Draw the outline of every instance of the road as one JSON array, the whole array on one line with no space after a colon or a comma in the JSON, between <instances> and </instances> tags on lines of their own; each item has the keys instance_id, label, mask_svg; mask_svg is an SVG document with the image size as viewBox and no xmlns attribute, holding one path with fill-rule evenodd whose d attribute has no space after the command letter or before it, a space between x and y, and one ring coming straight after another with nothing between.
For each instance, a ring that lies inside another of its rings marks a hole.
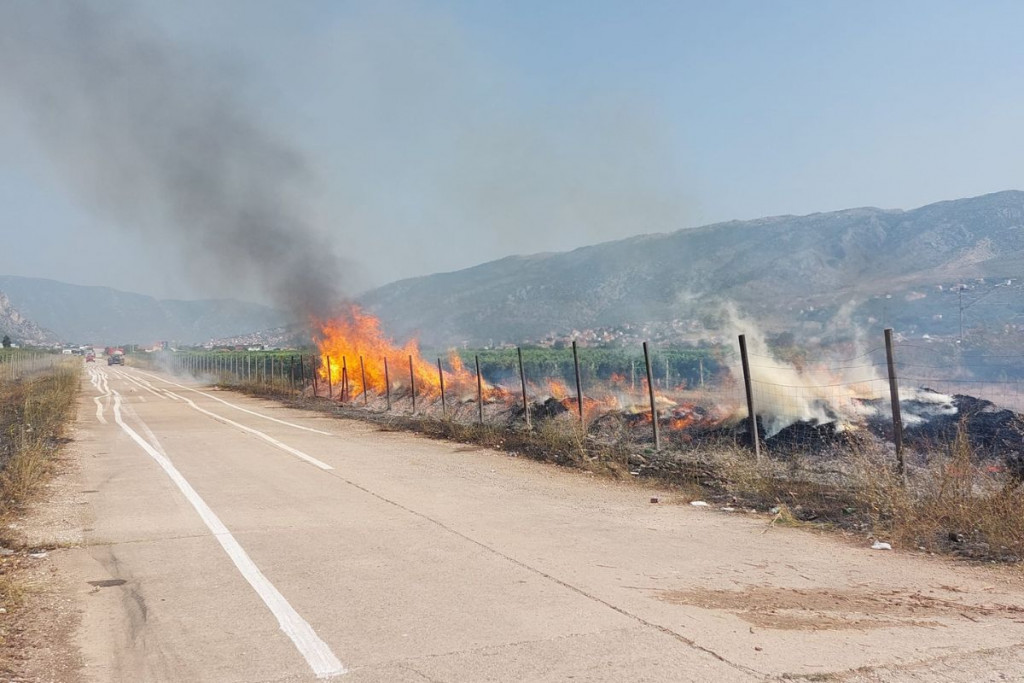
<instances>
[{"instance_id":1,"label":"road","mask_svg":"<svg viewBox=\"0 0 1024 683\"><path fill-rule=\"evenodd\" d=\"M771 526L764 515L691 506L671 493L557 468L478 448L442 442L297 410L138 368L98 367L89 369L76 430L79 543L50 557L67 578L82 615L77 640L85 665L80 678L93 681L277 682L333 678L342 681L755 681L834 674L834 680L1015 680L1024 673L1024 584L1013 570L970 566L917 554L871 550L868 541Z\"/></svg>"}]
</instances>

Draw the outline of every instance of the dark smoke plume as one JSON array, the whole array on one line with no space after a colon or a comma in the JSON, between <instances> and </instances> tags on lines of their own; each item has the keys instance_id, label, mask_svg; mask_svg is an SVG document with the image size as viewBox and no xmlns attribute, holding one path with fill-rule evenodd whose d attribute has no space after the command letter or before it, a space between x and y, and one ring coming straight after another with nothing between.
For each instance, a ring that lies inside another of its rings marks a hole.
<instances>
[{"instance_id":1,"label":"dark smoke plume","mask_svg":"<svg viewBox=\"0 0 1024 683\"><path fill-rule=\"evenodd\" d=\"M180 50L120 3L53 2L46 0L5 0L0 3L0 103L24 114L63 181L79 200L122 229L143 231L148 242L172 244L191 267L189 274L223 284L251 286L299 316L323 316L341 301L339 279L345 269L314 220L313 179L300 152L264 129L246 106L236 74Z\"/></svg>"}]
</instances>

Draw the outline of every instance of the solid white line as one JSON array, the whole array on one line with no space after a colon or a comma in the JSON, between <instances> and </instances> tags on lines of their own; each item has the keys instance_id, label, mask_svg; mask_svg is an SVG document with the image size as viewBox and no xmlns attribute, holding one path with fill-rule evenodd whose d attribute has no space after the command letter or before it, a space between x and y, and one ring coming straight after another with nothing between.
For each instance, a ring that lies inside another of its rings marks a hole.
<instances>
[{"instance_id":1,"label":"solid white line","mask_svg":"<svg viewBox=\"0 0 1024 683\"><path fill-rule=\"evenodd\" d=\"M330 649L307 622L299 615L270 581L266 578L225 526L170 461L123 421L121 414L121 395L114 391L114 414L116 423L158 463L192 505L245 579L260 597L277 619L281 629L292 641L319 679L328 678L348 673L345 668Z\"/></svg>"},{"instance_id":2,"label":"solid white line","mask_svg":"<svg viewBox=\"0 0 1024 683\"><path fill-rule=\"evenodd\" d=\"M323 470L333 470L333 467L266 434L257 430L212 412L200 407L191 400L168 391L168 395L175 396L185 402L194 409L213 418L218 421L238 428L259 438Z\"/></svg>"},{"instance_id":3,"label":"solid white line","mask_svg":"<svg viewBox=\"0 0 1024 683\"><path fill-rule=\"evenodd\" d=\"M180 388L186 390L194 392L215 400L243 412L295 428L306 431L328 436L334 436L329 432L289 422L250 410L229 402L211 394L168 380L152 374L136 370L141 374Z\"/></svg>"}]
</instances>

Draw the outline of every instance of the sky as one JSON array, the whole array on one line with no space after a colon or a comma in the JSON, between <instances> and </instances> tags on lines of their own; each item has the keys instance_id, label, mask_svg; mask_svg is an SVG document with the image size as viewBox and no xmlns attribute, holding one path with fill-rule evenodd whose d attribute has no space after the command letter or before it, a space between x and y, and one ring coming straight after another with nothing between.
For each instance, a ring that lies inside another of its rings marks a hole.
<instances>
[{"instance_id":1,"label":"sky","mask_svg":"<svg viewBox=\"0 0 1024 683\"><path fill-rule=\"evenodd\" d=\"M0 13L0 272L179 298L230 296L279 304L321 287L343 297L401 278L454 270L511 255L563 250L648 232L664 232L722 221L870 206L911 209L932 202L1024 187L1024 52L1018 48L1024 5L1018 2L691 2L521 1L345 2L341 0L95 0L96 15L52 29L62 13L35 10L63 3L7 0ZM80 31L92 31L81 52L64 50ZM216 126L179 148L176 141L216 119ZM126 36L139 37L130 50L105 48Z\"/></svg>"}]
</instances>

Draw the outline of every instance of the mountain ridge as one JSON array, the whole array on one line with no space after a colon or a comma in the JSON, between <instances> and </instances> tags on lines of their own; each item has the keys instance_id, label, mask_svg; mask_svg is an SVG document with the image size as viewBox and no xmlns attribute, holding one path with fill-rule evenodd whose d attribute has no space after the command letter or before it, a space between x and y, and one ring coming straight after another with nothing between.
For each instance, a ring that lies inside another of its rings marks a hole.
<instances>
[{"instance_id":1,"label":"mountain ridge","mask_svg":"<svg viewBox=\"0 0 1024 683\"><path fill-rule=\"evenodd\" d=\"M163 340L192 343L280 326L288 319L283 312L266 306L229 299L182 300L178 299L162 299L103 286L75 285L50 279L0 275L0 291L6 292L12 303L26 316L48 329L65 341L74 342L111 344L132 343L148 344Z\"/></svg>"},{"instance_id":2,"label":"mountain ridge","mask_svg":"<svg viewBox=\"0 0 1024 683\"><path fill-rule=\"evenodd\" d=\"M798 326L801 309L825 307L833 310L860 299L861 317L866 320L878 312L864 303L880 296L900 297L915 287L937 287L962 278L1017 277L1024 274L1024 191L1009 190L976 197L941 201L911 210L862 207L797 216L774 216L745 221L730 221L661 233L651 233L555 253L508 257L459 271L403 280L369 291L359 299L397 337L419 336L427 344L480 343L490 340L514 342L577 329L713 316L729 300L753 316L781 320L790 314Z\"/></svg>"}]
</instances>

